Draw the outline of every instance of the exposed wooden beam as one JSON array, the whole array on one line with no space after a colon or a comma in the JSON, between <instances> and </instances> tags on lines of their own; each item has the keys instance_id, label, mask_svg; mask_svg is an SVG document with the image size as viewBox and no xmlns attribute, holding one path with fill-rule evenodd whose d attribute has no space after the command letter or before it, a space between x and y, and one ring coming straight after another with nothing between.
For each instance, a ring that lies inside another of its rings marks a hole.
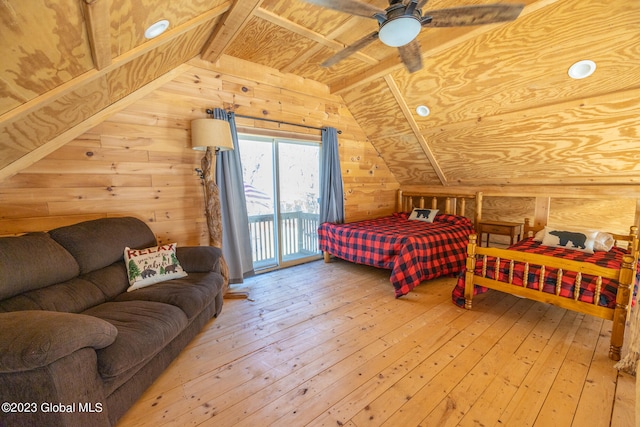
<instances>
[{"instance_id":1,"label":"exposed wooden beam","mask_svg":"<svg viewBox=\"0 0 640 427\"><path fill-rule=\"evenodd\" d=\"M129 95L114 103L44 144L31 151L12 163L0 170L0 181L16 174L25 168L35 163L49 154L98 125L112 115L122 110L155 90L166 83L192 68L192 66L186 63L177 67L135 91Z\"/></svg>"},{"instance_id":2,"label":"exposed wooden beam","mask_svg":"<svg viewBox=\"0 0 640 427\"><path fill-rule=\"evenodd\" d=\"M287 30L319 43L295 58L294 62L281 71L288 72L305 61L312 56L325 47L338 51L344 49L345 45L334 40L334 38L350 30L355 26L359 24L358 20L350 18L342 25L330 34L326 36L315 32L264 9L260 8L255 11L255 16L268 21ZM353 56L369 64L375 64L379 62L375 59L357 51Z\"/></svg>"},{"instance_id":3,"label":"exposed wooden beam","mask_svg":"<svg viewBox=\"0 0 640 427\"><path fill-rule=\"evenodd\" d=\"M110 14L111 0L84 0L83 7L93 60L96 69L100 70L111 64L112 60L110 41Z\"/></svg>"},{"instance_id":4,"label":"exposed wooden beam","mask_svg":"<svg viewBox=\"0 0 640 427\"><path fill-rule=\"evenodd\" d=\"M423 136L418 126L413 117L412 113L393 78L387 75L384 78L398 105L403 113L415 136L433 168L440 180L443 186L447 185L447 179L429 145Z\"/></svg>"},{"instance_id":5,"label":"exposed wooden beam","mask_svg":"<svg viewBox=\"0 0 640 427\"><path fill-rule=\"evenodd\" d=\"M224 13L227 9L226 4L211 10L165 33L154 39L149 41L126 53L117 57L107 66L100 70L92 70L66 82L59 86L43 94L0 116L0 122L3 126L7 126L46 106L83 86L88 84L116 69L162 45L168 43L208 21Z\"/></svg>"},{"instance_id":6,"label":"exposed wooden beam","mask_svg":"<svg viewBox=\"0 0 640 427\"><path fill-rule=\"evenodd\" d=\"M224 51L233 41L247 24L252 16L264 0L239 0L234 3L223 18L223 22L215 28L210 38L201 51L201 57L205 60L212 62L217 61Z\"/></svg>"},{"instance_id":7,"label":"exposed wooden beam","mask_svg":"<svg viewBox=\"0 0 640 427\"><path fill-rule=\"evenodd\" d=\"M154 39L147 42L122 55L114 58L112 62L101 70L94 69L84 73L0 116L0 132L23 120L27 120L29 115L45 110L58 102L64 102L64 98L69 95L91 86L111 72L163 45L171 42L222 14L227 10L226 5L222 5L178 26ZM32 141L32 145L20 158L4 159L7 166L0 170L0 180L17 173L22 168L40 159L56 148L68 137L68 131L49 139L40 141ZM91 116L82 123L86 123L95 116Z\"/></svg>"},{"instance_id":8,"label":"exposed wooden beam","mask_svg":"<svg viewBox=\"0 0 640 427\"><path fill-rule=\"evenodd\" d=\"M618 185L622 188L629 187L634 187L640 189L640 177L635 177L628 174L624 174L614 175L610 174L607 176L600 176L595 178L591 175L587 176L555 177L537 177L533 179L529 177L523 178L514 178L502 179L502 185L509 186L527 186L531 187L542 186L550 186L554 185L561 186L576 185L600 187L606 185ZM495 179L466 179L456 178L456 185L479 186L486 186L495 184Z\"/></svg>"},{"instance_id":9,"label":"exposed wooden beam","mask_svg":"<svg viewBox=\"0 0 640 427\"><path fill-rule=\"evenodd\" d=\"M367 83L403 68L404 65L397 54L393 54L363 73L359 73L354 76L347 76L329 85L332 93L340 94L353 88ZM423 48L422 57L424 62L430 56L438 54L455 46L478 37L483 34L493 30L498 26L506 24L492 24L479 26L470 30L458 37L450 39L446 42L428 49ZM521 13L518 19L522 19L525 16L538 11L543 8L555 3L560 0L539 0L533 2L525 7Z\"/></svg>"}]
</instances>

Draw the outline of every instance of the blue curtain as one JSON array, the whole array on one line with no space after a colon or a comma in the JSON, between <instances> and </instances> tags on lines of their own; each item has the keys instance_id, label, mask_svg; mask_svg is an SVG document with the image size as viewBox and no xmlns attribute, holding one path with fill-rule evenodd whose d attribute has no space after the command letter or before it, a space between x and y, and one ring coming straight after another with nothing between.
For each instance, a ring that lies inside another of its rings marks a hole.
<instances>
[{"instance_id":1,"label":"blue curtain","mask_svg":"<svg viewBox=\"0 0 640 427\"><path fill-rule=\"evenodd\" d=\"M320 202L319 223L329 222L340 223L344 223L344 193L342 177L339 159L337 129L328 127L322 129L322 155L320 171Z\"/></svg>"},{"instance_id":2,"label":"blue curtain","mask_svg":"<svg viewBox=\"0 0 640 427\"><path fill-rule=\"evenodd\" d=\"M247 209L245 196L239 145L235 121L234 112L227 113L224 109L216 108L214 112L214 118L229 121L234 146L234 150L220 151L216 157L216 181L219 188L221 209L223 235L222 244L222 250L229 269L229 283L242 283L243 278L253 274L253 269Z\"/></svg>"}]
</instances>

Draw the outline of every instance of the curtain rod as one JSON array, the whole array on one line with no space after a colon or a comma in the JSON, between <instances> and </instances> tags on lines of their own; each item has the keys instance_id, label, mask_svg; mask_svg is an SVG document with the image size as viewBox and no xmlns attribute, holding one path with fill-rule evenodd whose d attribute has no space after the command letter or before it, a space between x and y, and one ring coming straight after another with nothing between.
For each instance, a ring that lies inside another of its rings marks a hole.
<instances>
[{"instance_id":1,"label":"curtain rod","mask_svg":"<svg viewBox=\"0 0 640 427\"><path fill-rule=\"evenodd\" d=\"M272 122L280 124L283 124L295 126L311 129L320 130L324 129L322 128L300 124L295 123L276 120L260 117L256 117L244 115L235 114L236 117L245 118L264 121ZM337 130L338 135L339 134L343 133L342 132L341 130ZM230 112L226 113L229 114Z\"/></svg>"}]
</instances>

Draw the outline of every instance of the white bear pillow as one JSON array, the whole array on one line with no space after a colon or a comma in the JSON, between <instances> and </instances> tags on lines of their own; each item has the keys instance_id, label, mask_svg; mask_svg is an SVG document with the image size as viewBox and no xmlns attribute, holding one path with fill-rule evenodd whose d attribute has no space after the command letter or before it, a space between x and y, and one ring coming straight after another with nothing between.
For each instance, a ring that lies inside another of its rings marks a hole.
<instances>
[{"instance_id":1,"label":"white bear pillow","mask_svg":"<svg viewBox=\"0 0 640 427\"><path fill-rule=\"evenodd\" d=\"M439 211L438 209L430 209L414 208L410 215L408 219L411 220L415 220L424 221L429 223L433 222L436 215Z\"/></svg>"},{"instance_id":2,"label":"white bear pillow","mask_svg":"<svg viewBox=\"0 0 640 427\"><path fill-rule=\"evenodd\" d=\"M182 268L176 256L176 243L169 244L143 249L131 249L127 246L124 251L124 259L126 264L130 286L127 290L127 292L167 280L188 276Z\"/></svg>"},{"instance_id":3,"label":"white bear pillow","mask_svg":"<svg viewBox=\"0 0 640 427\"><path fill-rule=\"evenodd\" d=\"M545 232L541 244L546 246L557 247L563 247L568 249L572 249L590 253L594 253L594 246L598 232L597 231L583 230L569 230L562 228L556 229L545 227Z\"/></svg>"}]
</instances>

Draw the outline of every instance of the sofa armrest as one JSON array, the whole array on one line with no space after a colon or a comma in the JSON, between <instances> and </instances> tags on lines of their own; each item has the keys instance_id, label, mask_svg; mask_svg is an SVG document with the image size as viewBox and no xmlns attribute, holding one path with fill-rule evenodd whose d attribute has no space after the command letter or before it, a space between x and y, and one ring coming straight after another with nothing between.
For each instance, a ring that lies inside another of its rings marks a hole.
<instances>
[{"instance_id":1,"label":"sofa armrest","mask_svg":"<svg viewBox=\"0 0 640 427\"><path fill-rule=\"evenodd\" d=\"M194 272L210 272L212 271L220 273L221 269L220 264L220 259L222 256L222 250L219 248L211 246L178 246L176 250L176 255L182 267L187 273Z\"/></svg>"},{"instance_id":2,"label":"sofa armrest","mask_svg":"<svg viewBox=\"0 0 640 427\"><path fill-rule=\"evenodd\" d=\"M0 364L0 373L17 372L29 370L48 365L82 348L89 347L96 349L104 348L115 340L117 333L115 326L101 319L87 315L39 310L0 313Z\"/></svg>"}]
</instances>

